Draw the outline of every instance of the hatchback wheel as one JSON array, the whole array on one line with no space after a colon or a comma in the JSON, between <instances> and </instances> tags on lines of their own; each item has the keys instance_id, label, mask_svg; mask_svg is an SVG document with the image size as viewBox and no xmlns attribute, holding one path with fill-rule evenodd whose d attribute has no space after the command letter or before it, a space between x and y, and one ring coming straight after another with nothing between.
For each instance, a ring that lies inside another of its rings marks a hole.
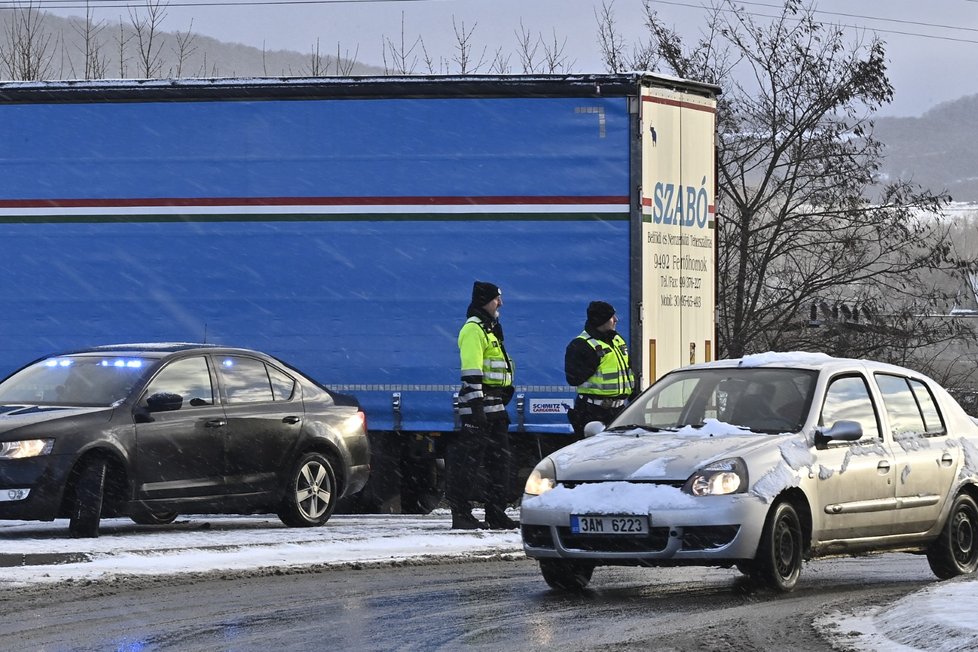
<instances>
[{"instance_id":1,"label":"hatchback wheel","mask_svg":"<svg viewBox=\"0 0 978 652\"><path fill-rule=\"evenodd\" d=\"M973 573L978 565L978 505L972 497L962 493L955 498L946 523L938 539L932 543L927 552L928 561L933 572L939 579L947 579L961 575Z\"/></svg>"},{"instance_id":2,"label":"hatchback wheel","mask_svg":"<svg viewBox=\"0 0 978 652\"><path fill-rule=\"evenodd\" d=\"M76 538L93 538L98 536L99 526L103 503L107 465L104 459L94 458L86 461L80 469L75 483L74 492L75 496L71 509L69 521L69 534Z\"/></svg>"},{"instance_id":3,"label":"hatchback wheel","mask_svg":"<svg viewBox=\"0 0 978 652\"><path fill-rule=\"evenodd\" d=\"M278 515L284 524L291 527L309 527L322 525L329 519L336 505L337 497L335 474L330 463L326 457L318 453L307 453L300 458L289 477L284 497L278 511Z\"/></svg>"},{"instance_id":4,"label":"hatchback wheel","mask_svg":"<svg viewBox=\"0 0 978 652\"><path fill-rule=\"evenodd\" d=\"M539 559L540 570L547 584L553 589L561 591L578 592L583 590L591 580L594 568L594 564L586 562L580 562L563 559Z\"/></svg>"},{"instance_id":5,"label":"hatchback wheel","mask_svg":"<svg viewBox=\"0 0 978 652\"><path fill-rule=\"evenodd\" d=\"M795 509L790 503L783 501L776 504L768 514L755 560L750 564L745 566L750 578L761 585L782 592L788 592L794 589L799 578L803 560L804 545L800 520Z\"/></svg>"}]
</instances>

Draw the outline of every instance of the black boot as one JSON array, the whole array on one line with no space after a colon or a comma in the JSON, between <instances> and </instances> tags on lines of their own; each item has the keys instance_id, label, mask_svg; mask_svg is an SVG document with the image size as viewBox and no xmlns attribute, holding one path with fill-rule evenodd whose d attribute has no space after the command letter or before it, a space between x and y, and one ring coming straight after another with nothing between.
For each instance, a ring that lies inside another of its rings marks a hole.
<instances>
[{"instance_id":1,"label":"black boot","mask_svg":"<svg viewBox=\"0 0 978 652\"><path fill-rule=\"evenodd\" d=\"M487 505L485 509L486 519L486 523L489 529L498 530L507 530L518 529L519 523L508 517L503 508L499 506Z\"/></svg>"},{"instance_id":2,"label":"black boot","mask_svg":"<svg viewBox=\"0 0 978 652\"><path fill-rule=\"evenodd\" d=\"M474 517L471 512L471 508L462 508L452 507L452 529L465 529L469 530L480 529L486 529L486 525Z\"/></svg>"}]
</instances>

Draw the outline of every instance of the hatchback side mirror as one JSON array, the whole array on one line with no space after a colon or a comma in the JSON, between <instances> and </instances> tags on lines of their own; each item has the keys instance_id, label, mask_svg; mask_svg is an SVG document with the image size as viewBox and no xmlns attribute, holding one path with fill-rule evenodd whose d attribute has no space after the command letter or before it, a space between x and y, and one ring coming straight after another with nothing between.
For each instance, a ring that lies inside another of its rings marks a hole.
<instances>
[{"instance_id":1,"label":"hatchback side mirror","mask_svg":"<svg viewBox=\"0 0 978 652\"><path fill-rule=\"evenodd\" d=\"M584 427L583 431L585 438L593 436L602 432L606 429L606 425L599 421L592 421L587 423Z\"/></svg>"},{"instance_id":2,"label":"hatchback side mirror","mask_svg":"<svg viewBox=\"0 0 978 652\"><path fill-rule=\"evenodd\" d=\"M815 440L817 446L823 446L832 441L857 441L862 437L863 433L862 427L860 423L856 421L846 420L839 420L827 429L819 429L816 431Z\"/></svg>"}]
</instances>

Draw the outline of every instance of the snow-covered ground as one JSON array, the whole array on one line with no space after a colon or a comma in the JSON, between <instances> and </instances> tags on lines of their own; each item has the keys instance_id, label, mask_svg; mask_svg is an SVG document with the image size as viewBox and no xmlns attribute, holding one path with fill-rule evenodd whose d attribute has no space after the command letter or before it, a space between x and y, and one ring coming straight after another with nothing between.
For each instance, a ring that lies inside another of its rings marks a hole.
<instances>
[{"instance_id":1,"label":"snow-covered ground","mask_svg":"<svg viewBox=\"0 0 978 652\"><path fill-rule=\"evenodd\" d=\"M450 529L450 517L443 509L426 516L392 515L335 515L324 528L287 529L274 517L187 516L166 527L137 526L126 519L105 519L99 539L70 539L65 520L52 523L0 521L0 588L72 580L96 581L117 575L198 573L211 571L332 565L348 566L427 558L523 555L517 531L462 531ZM978 598L978 578L968 578L936 584L893 604L882 605L857 613L828 612L815 623L827 638L843 649L889 652L978 650L978 621L973 614Z\"/></svg>"}]
</instances>

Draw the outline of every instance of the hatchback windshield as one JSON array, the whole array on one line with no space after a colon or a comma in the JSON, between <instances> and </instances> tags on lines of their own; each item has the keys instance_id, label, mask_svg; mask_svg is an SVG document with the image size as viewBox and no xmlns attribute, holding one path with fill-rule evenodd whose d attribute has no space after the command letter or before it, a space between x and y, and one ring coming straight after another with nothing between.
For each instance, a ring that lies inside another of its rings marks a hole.
<instances>
[{"instance_id":1,"label":"hatchback windshield","mask_svg":"<svg viewBox=\"0 0 978 652\"><path fill-rule=\"evenodd\" d=\"M809 370L757 367L679 371L667 375L629 406L611 423L610 427L634 425L661 428L677 428L689 425L701 425L708 419L714 419L762 433L796 432L801 429L809 410L818 372Z\"/></svg>"},{"instance_id":2,"label":"hatchback windshield","mask_svg":"<svg viewBox=\"0 0 978 652\"><path fill-rule=\"evenodd\" d=\"M88 406L109 406L126 397L151 365L153 361L140 358L108 356L60 356L40 361L18 372L0 384L0 404L32 404Z\"/></svg>"}]
</instances>

